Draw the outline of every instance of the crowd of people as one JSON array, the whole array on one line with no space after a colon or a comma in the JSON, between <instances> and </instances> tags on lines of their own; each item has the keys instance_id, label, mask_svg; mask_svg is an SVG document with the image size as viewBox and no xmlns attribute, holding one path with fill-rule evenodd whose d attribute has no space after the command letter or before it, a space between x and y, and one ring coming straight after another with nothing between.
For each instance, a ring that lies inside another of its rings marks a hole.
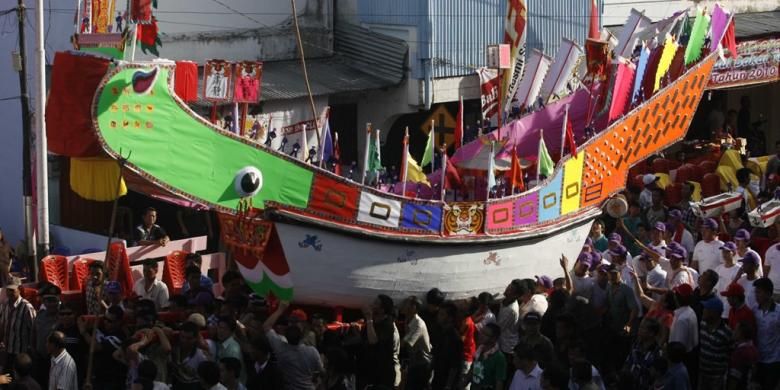
<instances>
[{"instance_id":1,"label":"crowd of people","mask_svg":"<svg viewBox=\"0 0 780 390\"><path fill-rule=\"evenodd\" d=\"M561 278L512 279L501 295L485 292L468 300L448 301L446 292L433 287L424 297L412 296L397 300L381 294L350 323L329 326L333 318L252 294L241 275L233 269L222 274L220 294L215 296L214 281L201 273L201 256L195 253L187 255L184 286L175 292L158 278L161 259L145 260L142 277L129 287L108 278L102 262L91 262L83 296L77 301L49 282L39 284L35 304L24 297L21 281L10 272L11 251L0 235L0 279L4 289L0 310L0 383L12 389L205 390L276 389L308 390L421 389L525 390L544 389L777 389L780 384L780 261L780 223L767 229L751 228L745 215L752 203L765 201L775 182L767 179L765 188L742 179L737 190L745 194L743 208L716 218L698 218L689 204L695 187L685 183L682 202L669 208L653 174L643 178L644 189L625 191L629 211L623 218L596 220L580 254L573 260L560 256ZM167 245L169 237L156 222L156 210L148 208L134 238L141 244ZM760 253L750 245L758 238L774 242Z\"/></svg>"}]
</instances>

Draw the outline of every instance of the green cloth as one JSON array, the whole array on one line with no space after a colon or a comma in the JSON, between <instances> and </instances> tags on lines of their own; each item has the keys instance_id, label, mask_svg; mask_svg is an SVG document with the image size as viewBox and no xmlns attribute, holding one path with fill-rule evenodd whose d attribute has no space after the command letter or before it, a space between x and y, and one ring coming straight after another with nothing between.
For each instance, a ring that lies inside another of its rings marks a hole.
<instances>
[{"instance_id":1,"label":"green cloth","mask_svg":"<svg viewBox=\"0 0 780 390\"><path fill-rule=\"evenodd\" d=\"M473 372L471 389L478 390L484 388L494 388L498 379L506 384L506 378L507 364L505 356L498 348L495 352L486 357L482 355L473 362L472 368Z\"/></svg>"},{"instance_id":2,"label":"green cloth","mask_svg":"<svg viewBox=\"0 0 780 390\"><path fill-rule=\"evenodd\" d=\"M546 177L550 177L554 170L554 163L547 149L543 138L541 138L540 141L539 153L538 157L539 171L540 175L544 175Z\"/></svg>"},{"instance_id":3,"label":"green cloth","mask_svg":"<svg viewBox=\"0 0 780 390\"><path fill-rule=\"evenodd\" d=\"M434 147L433 143L434 143L433 137L434 133L433 128L428 134L428 138L426 144L425 150L422 158L420 162L420 167L424 167L432 162L433 157L434 153Z\"/></svg>"},{"instance_id":4,"label":"green cloth","mask_svg":"<svg viewBox=\"0 0 780 390\"><path fill-rule=\"evenodd\" d=\"M374 139L369 141L369 151L368 164L367 171L372 172L377 172L382 169L379 140L378 137L374 137Z\"/></svg>"},{"instance_id":5,"label":"green cloth","mask_svg":"<svg viewBox=\"0 0 780 390\"><path fill-rule=\"evenodd\" d=\"M710 24L710 17L699 10L698 12L692 28L691 33L685 53L684 60L686 66L694 62L700 58Z\"/></svg>"}]
</instances>

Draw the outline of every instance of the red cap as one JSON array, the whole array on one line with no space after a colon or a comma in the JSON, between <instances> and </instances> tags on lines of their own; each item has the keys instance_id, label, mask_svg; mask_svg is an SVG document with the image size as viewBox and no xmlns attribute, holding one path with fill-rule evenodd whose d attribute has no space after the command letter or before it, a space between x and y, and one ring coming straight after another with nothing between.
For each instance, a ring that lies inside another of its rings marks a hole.
<instances>
[{"instance_id":1,"label":"red cap","mask_svg":"<svg viewBox=\"0 0 780 390\"><path fill-rule=\"evenodd\" d=\"M674 288L673 287L673 292L683 297L690 297L693 293L693 288L688 284L682 284Z\"/></svg>"},{"instance_id":2,"label":"red cap","mask_svg":"<svg viewBox=\"0 0 780 390\"><path fill-rule=\"evenodd\" d=\"M299 321L303 322L307 321L308 317L306 313L303 310L299 309L294 309L289 316L290 319L295 319Z\"/></svg>"},{"instance_id":3,"label":"red cap","mask_svg":"<svg viewBox=\"0 0 780 390\"><path fill-rule=\"evenodd\" d=\"M737 283L732 283L727 287L726 291L724 291L720 293L721 295L726 297L735 296L743 296L745 295L745 291L743 287L739 284Z\"/></svg>"}]
</instances>

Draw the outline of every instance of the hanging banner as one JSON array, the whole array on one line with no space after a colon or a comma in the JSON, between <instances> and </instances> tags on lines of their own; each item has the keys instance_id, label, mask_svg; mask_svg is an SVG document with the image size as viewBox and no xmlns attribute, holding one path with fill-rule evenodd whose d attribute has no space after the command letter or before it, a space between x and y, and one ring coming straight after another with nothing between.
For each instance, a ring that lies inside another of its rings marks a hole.
<instances>
[{"instance_id":1,"label":"hanging banner","mask_svg":"<svg viewBox=\"0 0 780 390\"><path fill-rule=\"evenodd\" d=\"M536 103L543 81L549 69L552 59L537 49L533 49L530 54L524 75L519 85L515 99L512 103L512 107L518 107L522 110L532 106Z\"/></svg>"},{"instance_id":2,"label":"hanging banner","mask_svg":"<svg viewBox=\"0 0 780 390\"><path fill-rule=\"evenodd\" d=\"M780 81L780 38L752 40L740 42L737 46L738 57L730 56L724 60L718 60L713 69L707 89L717 89Z\"/></svg>"},{"instance_id":3,"label":"hanging banner","mask_svg":"<svg viewBox=\"0 0 780 390\"><path fill-rule=\"evenodd\" d=\"M480 78L481 102L482 115L483 119L489 119L498 112L498 98L499 88L497 74L497 70L481 67L476 70L476 71Z\"/></svg>"},{"instance_id":4,"label":"hanging banner","mask_svg":"<svg viewBox=\"0 0 780 390\"><path fill-rule=\"evenodd\" d=\"M505 20L504 43L510 45L510 52L511 67L502 71L502 87L501 92L504 97L504 109L510 108L511 100L516 94L524 70L525 60L525 56L527 13L526 5L524 0L509 0L507 4L507 15Z\"/></svg>"},{"instance_id":5,"label":"hanging banner","mask_svg":"<svg viewBox=\"0 0 780 390\"><path fill-rule=\"evenodd\" d=\"M596 80L600 80L602 81L606 79L606 73L609 63L609 50L607 42L590 39L586 39L585 47L587 62L587 69L588 75L592 77Z\"/></svg>"},{"instance_id":6,"label":"hanging banner","mask_svg":"<svg viewBox=\"0 0 780 390\"><path fill-rule=\"evenodd\" d=\"M130 19L133 23L144 24L148 24L152 22L152 0L131 0L130 9ZM96 0L105 2L107 0Z\"/></svg>"},{"instance_id":7,"label":"hanging banner","mask_svg":"<svg viewBox=\"0 0 780 390\"><path fill-rule=\"evenodd\" d=\"M554 60L542 84L540 92L540 96L546 104L552 96L562 97L565 88L570 78L572 77L574 69L577 64L579 56L582 54L582 50L574 41L564 38L561 44Z\"/></svg>"},{"instance_id":8,"label":"hanging banner","mask_svg":"<svg viewBox=\"0 0 780 390\"><path fill-rule=\"evenodd\" d=\"M230 101L231 97L229 93L231 84L231 80L233 76L232 69L232 64L222 60L208 60L204 67L204 90L203 95L205 100L216 103Z\"/></svg>"},{"instance_id":9,"label":"hanging banner","mask_svg":"<svg viewBox=\"0 0 780 390\"><path fill-rule=\"evenodd\" d=\"M270 134L271 118L271 114L265 113L267 114L252 115L248 115L245 124L244 134L247 138L251 139L260 144L265 144Z\"/></svg>"},{"instance_id":10,"label":"hanging banner","mask_svg":"<svg viewBox=\"0 0 780 390\"><path fill-rule=\"evenodd\" d=\"M638 42L639 34L650 26L652 25L652 20L643 14L644 13L632 8L629 17L618 34L618 44L615 48L614 51L616 55L621 57L630 58Z\"/></svg>"},{"instance_id":11,"label":"hanging banner","mask_svg":"<svg viewBox=\"0 0 780 390\"><path fill-rule=\"evenodd\" d=\"M235 64L234 101L240 103L258 103L260 99L261 84L262 80L263 62L241 62Z\"/></svg>"}]
</instances>

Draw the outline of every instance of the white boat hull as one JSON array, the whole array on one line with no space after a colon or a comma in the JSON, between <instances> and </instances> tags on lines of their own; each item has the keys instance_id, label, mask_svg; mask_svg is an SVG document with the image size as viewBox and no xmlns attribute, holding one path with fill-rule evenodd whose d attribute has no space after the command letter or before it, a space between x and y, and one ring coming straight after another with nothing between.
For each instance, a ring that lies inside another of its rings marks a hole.
<instances>
[{"instance_id":1,"label":"white boat hull","mask_svg":"<svg viewBox=\"0 0 780 390\"><path fill-rule=\"evenodd\" d=\"M462 245L426 245L370 239L354 235L348 235L315 227L276 222L276 226L290 272L295 302L299 303L328 306L359 307L369 303L379 294L385 294L399 300L411 295L422 295L435 286L446 293L448 299L462 299L477 295L481 292L502 293L509 282L517 278L533 278L536 274L554 277L564 276L559 261L561 254L567 255L572 266L592 226L592 219L545 237L504 243Z\"/></svg>"}]
</instances>

